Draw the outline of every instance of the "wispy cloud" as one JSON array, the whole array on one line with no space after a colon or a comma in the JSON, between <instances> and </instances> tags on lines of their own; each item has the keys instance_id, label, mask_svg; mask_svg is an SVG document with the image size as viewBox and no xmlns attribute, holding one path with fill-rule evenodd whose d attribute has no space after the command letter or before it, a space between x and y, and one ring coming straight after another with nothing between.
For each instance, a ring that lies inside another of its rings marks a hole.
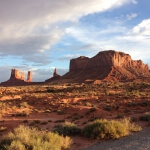
<instances>
[{"instance_id":1,"label":"wispy cloud","mask_svg":"<svg viewBox=\"0 0 150 150\"><path fill-rule=\"evenodd\" d=\"M133 13L129 14L125 17L127 17L127 20L132 20L132 19L137 17L138 15L136 13Z\"/></svg>"},{"instance_id":2,"label":"wispy cloud","mask_svg":"<svg viewBox=\"0 0 150 150\"><path fill-rule=\"evenodd\" d=\"M115 49L113 50L123 51L130 54L134 59L142 59L146 60L150 65L150 58L149 60L150 52L150 19L146 19L148 20L144 20L140 23L136 25L132 28L128 28L124 26L124 24L117 25L113 25L113 22L110 23L112 23L112 27L111 25L106 25L104 29L97 29L97 31L93 32L92 33L89 27L83 28L85 29L79 28L69 28L68 30L68 34L70 34L75 38L85 44L87 43L96 45L95 50L94 48L92 49L94 55L94 50L96 54L98 52L96 51L104 50ZM87 48L89 54L91 51L91 49L89 49ZM113 37L112 35L113 32Z\"/></svg>"},{"instance_id":3,"label":"wispy cloud","mask_svg":"<svg viewBox=\"0 0 150 150\"><path fill-rule=\"evenodd\" d=\"M150 19L145 19L147 20L144 20L139 24L135 26L132 30L132 34L144 36L149 36L150 38Z\"/></svg>"},{"instance_id":4,"label":"wispy cloud","mask_svg":"<svg viewBox=\"0 0 150 150\"><path fill-rule=\"evenodd\" d=\"M9 55L22 56L23 59L27 61L31 61L25 56L29 54L34 57L38 54L44 53L46 50L50 50L52 45L56 44L61 38L64 34L64 28L59 26L64 22L76 22L83 16L94 13L99 12L103 12L114 8L119 7L126 3L130 3L130 0L90 0L70 0L72 1L64 0L45 0L44 2L41 0L37 0L36 3L31 0L22 1L18 0L9 0L5 1L0 1L0 11L1 9L0 18L1 21L0 26L0 34L1 32L0 41L0 54L4 56L5 55Z\"/></svg>"},{"instance_id":5,"label":"wispy cloud","mask_svg":"<svg viewBox=\"0 0 150 150\"><path fill-rule=\"evenodd\" d=\"M136 4L139 2L136 0L132 0L133 3Z\"/></svg>"}]
</instances>

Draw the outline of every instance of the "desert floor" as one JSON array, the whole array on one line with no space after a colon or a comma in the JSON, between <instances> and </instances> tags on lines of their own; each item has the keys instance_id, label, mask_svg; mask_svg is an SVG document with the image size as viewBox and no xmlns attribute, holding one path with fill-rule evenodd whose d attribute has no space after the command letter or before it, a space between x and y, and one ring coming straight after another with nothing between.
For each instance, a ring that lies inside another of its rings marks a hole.
<instances>
[{"instance_id":1,"label":"desert floor","mask_svg":"<svg viewBox=\"0 0 150 150\"><path fill-rule=\"evenodd\" d=\"M139 125L143 128L150 126L150 121L143 121L142 116L150 115L150 83L146 82L104 82L96 85L90 84L70 84L72 83L64 84L59 84L55 85L51 84L28 86L4 87L0 87L0 139L4 135L6 135L9 131L13 131L13 129L21 124L27 125L33 127L43 130L53 131L57 125L64 123L65 121L72 122L81 128L96 119L106 119L110 120L114 119L117 120L126 117L130 117L135 124ZM84 148L101 141L97 140L90 139L80 136L71 136L74 142L72 146L72 150L76 150Z\"/></svg>"}]
</instances>

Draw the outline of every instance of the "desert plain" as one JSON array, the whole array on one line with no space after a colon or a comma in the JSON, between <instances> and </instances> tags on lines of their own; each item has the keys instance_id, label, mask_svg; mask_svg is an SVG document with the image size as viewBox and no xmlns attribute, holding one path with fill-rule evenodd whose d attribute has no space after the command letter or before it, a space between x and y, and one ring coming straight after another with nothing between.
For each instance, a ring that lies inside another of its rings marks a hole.
<instances>
[{"instance_id":1,"label":"desert plain","mask_svg":"<svg viewBox=\"0 0 150 150\"><path fill-rule=\"evenodd\" d=\"M1 92L0 101L0 139L9 132L20 125L23 125L38 128L38 130L53 131L60 125L66 122L70 122L74 124L81 129L91 122L97 119L119 120L125 118L130 118L133 123L142 127L143 128L150 127L150 83L148 78L141 80L135 80L131 82L108 82L104 81L100 83L96 84L74 83L48 83L36 85L21 86L3 87L0 88L0 94ZM94 139L85 137L81 135L72 135L70 136L73 141L70 149L74 150L78 150L89 146L101 141L101 139Z\"/></svg>"}]
</instances>

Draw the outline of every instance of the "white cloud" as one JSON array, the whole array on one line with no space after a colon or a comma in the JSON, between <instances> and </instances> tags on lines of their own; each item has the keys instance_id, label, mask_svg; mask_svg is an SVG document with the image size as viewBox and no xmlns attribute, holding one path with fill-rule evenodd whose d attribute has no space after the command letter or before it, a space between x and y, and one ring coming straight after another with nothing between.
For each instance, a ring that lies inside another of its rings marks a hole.
<instances>
[{"instance_id":1,"label":"white cloud","mask_svg":"<svg viewBox=\"0 0 150 150\"><path fill-rule=\"evenodd\" d=\"M132 19L137 17L137 14L136 13L133 13L129 14L125 17L127 17L127 20L132 20Z\"/></svg>"},{"instance_id":2,"label":"white cloud","mask_svg":"<svg viewBox=\"0 0 150 150\"><path fill-rule=\"evenodd\" d=\"M120 24L120 26L114 25L112 21L111 24L112 25L106 25L104 29L98 29L93 32L92 33L89 27L83 28L70 28L67 30L69 35L71 35L82 43L87 44L87 43L90 44L97 45L92 50L90 49L86 49L88 50L87 52L93 55L90 56L92 56L101 50L108 50L113 49L119 51L123 51L129 54L134 58L132 59L141 59L150 64L150 57L149 59L150 53L150 19L146 19L148 20L144 20L140 23L131 29L126 27L125 28L123 24ZM93 51L93 53L90 52ZM112 35L113 32L113 37Z\"/></svg>"},{"instance_id":3,"label":"white cloud","mask_svg":"<svg viewBox=\"0 0 150 150\"><path fill-rule=\"evenodd\" d=\"M145 19L147 20L144 20L139 24L135 26L132 30L132 34L144 36L150 36L150 19Z\"/></svg>"},{"instance_id":4,"label":"white cloud","mask_svg":"<svg viewBox=\"0 0 150 150\"><path fill-rule=\"evenodd\" d=\"M0 34L1 32L0 41L0 55L18 55L23 57L23 59L26 59L25 55L33 55L34 58L38 54L44 53L45 51L50 49L52 45L56 44L61 38L64 34L64 29L59 26L62 22L69 21L73 22L78 20L81 17L93 13L98 12L102 12L113 8L118 7L126 3L130 2L130 0L90 0L69 0L71 1L65 0L45 0L43 3L43 0L36 0L36 4L34 0L25 0L27 1L19 0L9 0L5 1L0 1L0 11L1 9L0 18L1 21L0 26Z\"/></svg>"},{"instance_id":5,"label":"white cloud","mask_svg":"<svg viewBox=\"0 0 150 150\"><path fill-rule=\"evenodd\" d=\"M139 2L136 0L132 0L133 3L136 4Z\"/></svg>"}]
</instances>

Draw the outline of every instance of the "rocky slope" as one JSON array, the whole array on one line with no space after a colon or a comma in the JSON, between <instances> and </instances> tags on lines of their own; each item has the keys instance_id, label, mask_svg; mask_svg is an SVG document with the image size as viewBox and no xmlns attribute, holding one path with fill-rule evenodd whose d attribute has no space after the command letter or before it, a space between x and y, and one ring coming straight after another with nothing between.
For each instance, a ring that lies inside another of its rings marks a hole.
<instances>
[{"instance_id":1,"label":"rocky slope","mask_svg":"<svg viewBox=\"0 0 150 150\"><path fill-rule=\"evenodd\" d=\"M143 63L141 60L132 60L131 56L122 52L112 51L114 50L110 50L108 51L104 51L100 52L95 56L91 58L86 57L82 56L78 58L70 60L70 67L69 72L65 74L62 78L65 79L71 79L75 81L82 81L82 82L89 79L90 80L120 80L118 81L135 79L137 78L150 77L150 73L148 67L148 65Z\"/></svg>"},{"instance_id":2,"label":"rocky slope","mask_svg":"<svg viewBox=\"0 0 150 150\"><path fill-rule=\"evenodd\" d=\"M51 82L56 81L61 79L61 76L57 73L57 69L55 68L54 70L53 77L52 77L48 79L44 81L46 82Z\"/></svg>"}]
</instances>

